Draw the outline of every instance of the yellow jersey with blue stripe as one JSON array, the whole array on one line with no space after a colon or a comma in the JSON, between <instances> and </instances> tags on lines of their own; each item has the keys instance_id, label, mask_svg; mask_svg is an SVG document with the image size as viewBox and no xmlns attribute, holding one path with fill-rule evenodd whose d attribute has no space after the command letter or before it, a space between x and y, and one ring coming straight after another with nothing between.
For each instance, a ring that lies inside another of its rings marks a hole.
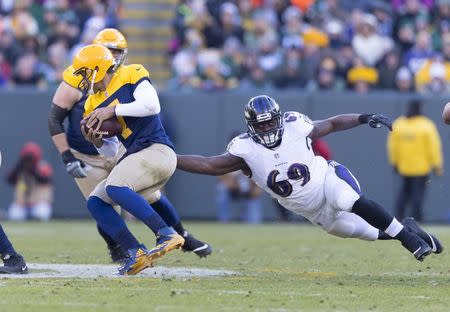
<instances>
[{"instance_id":1,"label":"yellow jersey with blue stripe","mask_svg":"<svg viewBox=\"0 0 450 312\"><path fill-rule=\"evenodd\" d=\"M106 90L89 96L85 103L85 116L98 108L130 103L135 100L133 94L137 86L144 80L151 82L148 71L141 64L134 64L130 65L122 65L114 74ZM122 126L122 133L118 137L127 150L125 156L139 151L155 143L159 143L174 148L172 143L166 133L160 119L159 114L150 116L142 117L117 116L117 117Z\"/></svg>"}]
</instances>

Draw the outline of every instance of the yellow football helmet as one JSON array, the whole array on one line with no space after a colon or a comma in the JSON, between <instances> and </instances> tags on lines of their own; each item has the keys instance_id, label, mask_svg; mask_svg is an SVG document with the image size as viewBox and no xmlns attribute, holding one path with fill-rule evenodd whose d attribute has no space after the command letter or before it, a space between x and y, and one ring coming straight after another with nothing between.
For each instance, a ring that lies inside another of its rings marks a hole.
<instances>
[{"instance_id":1,"label":"yellow football helmet","mask_svg":"<svg viewBox=\"0 0 450 312\"><path fill-rule=\"evenodd\" d=\"M77 88L85 92L88 90L89 94L93 94L93 85L103 79L108 71L115 66L116 63L112 54L106 47L96 44L92 44L82 48L75 56L72 64L75 76L81 75L83 78Z\"/></svg>"},{"instance_id":2,"label":"yellow football helmet","mask_svg":"<svg viewBox=\"0 0 450 312\"><path fill-rule=\"evenodd\" d=\"M93 44L99 44L104 46L108 48L108 49L112 49L121 51L120 55L116 59L116 67L122 65L125 60L128 50L128 45L126 39L122 33L116 29L112 28L106 28L98 33L93 41Z\"/></svg>"}]
</instances>

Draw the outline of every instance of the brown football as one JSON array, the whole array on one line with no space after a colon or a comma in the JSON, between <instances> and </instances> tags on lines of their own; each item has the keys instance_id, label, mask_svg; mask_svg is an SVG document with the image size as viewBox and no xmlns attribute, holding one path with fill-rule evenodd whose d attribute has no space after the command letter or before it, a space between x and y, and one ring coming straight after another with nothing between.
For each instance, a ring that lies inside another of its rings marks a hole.
<instances>
[{"instance_id":1,"label":"brown football","mask_svg":"<svg viewBox=\"0 0 450 312\"><path fill-rule=\"evenodd\" d=\"M443 119L446 124L450 124L450 102L446 104L443 111L442 116Z\"/></svg>"},{"instance_id":2,"label":"brown football","mask_svg":"<svg viewBox=\"0 0 450 312\"><path fill-rule=\"evenodd\" d=\"M120 123L116 117L114 117L103 121L103 122L100 128L97 133L102 134L104 138L114 137L115 136L120 135L122 131L122 127ZM82 119L79 126L83 127L86 132L89 130L86 126L86 120ZM95 128L97 124L96 123L93 127Z\"/></svg>"}]
</instances>

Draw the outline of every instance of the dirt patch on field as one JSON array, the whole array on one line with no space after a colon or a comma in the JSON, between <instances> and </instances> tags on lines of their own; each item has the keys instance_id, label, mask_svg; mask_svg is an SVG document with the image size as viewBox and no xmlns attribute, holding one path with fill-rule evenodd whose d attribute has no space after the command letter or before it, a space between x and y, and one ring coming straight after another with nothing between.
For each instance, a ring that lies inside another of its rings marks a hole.
<instances>
[{"instance_id":1,"label":"dirt patch on field","mask_svg":"<svg viewBox=\"0 0 450 312\"><path fill-rule=\"evenodd\" d=\"M114 265L99 265L77 264L28 264L29 274L23 275L0 275L0 278L96 278L100 277L117 278L122 278L116 274L118 266ZM158 266L156 267L146 269L134 277L141 278L179 278L208 277L227 276L236 275L237 273L232 271L207 269L202 268L164 267Z\"/></svg>"}]
</instances>

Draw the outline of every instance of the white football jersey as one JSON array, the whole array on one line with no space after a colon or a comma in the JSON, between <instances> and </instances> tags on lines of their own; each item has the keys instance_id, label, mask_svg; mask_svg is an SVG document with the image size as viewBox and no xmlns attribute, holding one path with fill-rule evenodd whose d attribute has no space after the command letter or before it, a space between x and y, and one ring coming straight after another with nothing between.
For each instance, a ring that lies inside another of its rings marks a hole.
<instances>
[{"instance_id":1,"label":"white football jersey","mask_svg":"<svg viewBox=\"0 0 450 312\"><path fill-rule=\"evenodd\" d=\"M314 217L320 207L325 201L324 190L323 186L328 165L325 159L320 156L315 156L311 146L311 140L308 136L313 128L313 123L308 117L296 112L286 112L283 117L284 121L284 130L280 145L272 150L257 143L247 134L240 135L232 140L228 146L228 152L243 159L249 167L252 173L252 178L259 187L266 191L287 209L303 215L308 218Z\"/></svg>"}]
</instances>

